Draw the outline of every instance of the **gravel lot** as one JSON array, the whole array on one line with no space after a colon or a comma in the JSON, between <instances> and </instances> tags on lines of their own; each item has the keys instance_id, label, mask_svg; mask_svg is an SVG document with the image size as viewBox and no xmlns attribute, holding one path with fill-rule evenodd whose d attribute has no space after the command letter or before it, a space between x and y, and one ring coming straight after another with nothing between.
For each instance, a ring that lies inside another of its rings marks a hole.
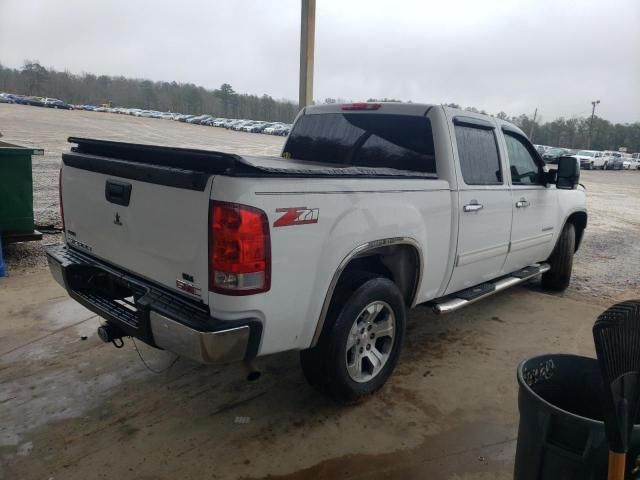
<instances>
[{"instance_id":1,"label":"gravel lot","mask_svg":"<svg viewBox=\"0 0 640 480\"><path fill-rule=\"evenodd\" d=\"M59 110L18 105L0 104L0 131L3 135L3 141L20 145L44 148L44 156L33 157L34 212L37 225L61 227L58 194L58 174L61 163L61 154L72 146L66 141L70 136L95 138L180 147L200 148L257 155L279 155L284 141L284 137L245 133L172 121L96 112ZM5 255L10 269L13 273L36 271L46 267L43 245L61 242L61 235L45 235L42 243L29 243L7 247Z\"/></svg>"},{"instance_id":2,"label":"gravel lot","mask_svg":"<svg viewBox=\"0 0 640 480\"><path fill-rule=\"evenodd\" d=\"M34 208L37 225L60 225L57 186L57 180L61 159L61 153L69 149L68 136L91 137L154 144L210 149L251 154L279 154L285 139L280 137L231 131L223 129L155 119L148 119L115 114L79 111L67 111L14 105L0 104L0 130L8 142L43 148L46 154L42 157L34 157ZM586 295L602 302L623 298L640 289L640 241L640 211L637 207L640 202L640 171L584 171L581 182L586 185L588 194L589 224L582 246L576 258L572 286L562 295L580 299ZM45 235L44 242L11 246L6 249L6 259L12 273L35 271L47 267L42 245L60 242L60 235Z\"/></svg>"}]
</instances>

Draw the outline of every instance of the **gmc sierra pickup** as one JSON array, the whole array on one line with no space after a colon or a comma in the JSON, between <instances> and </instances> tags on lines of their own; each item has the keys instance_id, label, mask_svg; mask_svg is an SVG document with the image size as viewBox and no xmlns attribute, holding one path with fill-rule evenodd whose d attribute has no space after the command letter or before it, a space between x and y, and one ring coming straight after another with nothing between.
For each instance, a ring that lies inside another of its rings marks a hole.
<instances>
[{"instance_id":1,"label":"gmc sierra pickup","mask_svg":"<svg viewBox=\"0 0 640 480\"><path fill-rule=\"evenodd\" d=\"M549 170L523 132L510 123L484 115L433 105L380 103L310 106L299 113L280 157L263 157L76 138L69 139L75 146L64 156L59 180L65 244L47 249L51 272L72 298L106 319L98 332L104 342L119 342L126 335L201 363L229 363L287 350L299 350L305 378L340 401L353 401L380 388L395 368L405 335L407 308L428 302L438 314L452 311L541 274L543 287L564 290L569 284L573 260L587 224L584 188L578 184L579 170L575 158L560 158L557 170Z\"/></svg>"}]
</instances>

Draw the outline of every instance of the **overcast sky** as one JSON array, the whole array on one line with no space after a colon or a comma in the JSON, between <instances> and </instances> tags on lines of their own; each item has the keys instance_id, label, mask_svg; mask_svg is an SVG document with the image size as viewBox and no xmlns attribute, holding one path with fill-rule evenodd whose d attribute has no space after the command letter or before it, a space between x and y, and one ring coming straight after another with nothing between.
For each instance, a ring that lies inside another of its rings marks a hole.
<instances>
[{"instance_id":1,"label":"overcast sky","mask_svg":"<svg viewBox=\"0 0 640 480\"><path fill-rule=\"evenodd\" d=\"M640 121L640 0L460 0L317 0L316 53L314 99L336 97L348 100L387 97L431 103L453 102L497 113L501 109L509 114L532 113L537 106L543 119L590 115L591 100L601 100L597 113L610 120L620 122ZM212 88L228 81L237 92L273 95L277 98L297 99L300 0L60 0L0 0L0 63L19 68L24 59L34 59L57 69L192 83Z\"/></svg>"}]
</instances>

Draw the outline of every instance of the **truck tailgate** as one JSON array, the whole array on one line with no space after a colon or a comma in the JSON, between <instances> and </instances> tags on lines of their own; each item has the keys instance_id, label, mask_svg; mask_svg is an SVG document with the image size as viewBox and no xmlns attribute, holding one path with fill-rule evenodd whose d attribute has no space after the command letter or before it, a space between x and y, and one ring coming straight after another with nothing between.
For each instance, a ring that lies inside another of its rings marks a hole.
<instances>
[{"instance_id":1,"label":"truck tailgate","mask_svg":"<svg viewBox=\"0 0 640 480\"><path fill-rule=\"evenodd\" d=\"M188 297L207 303L208 277L208 221L211 178L207 180L203 189L184 188L116 176L87 169L78 168L65 164L62 176L62 198L66 240L69 245L132 273L181 293Z\"/></svg>"}]
</instances>

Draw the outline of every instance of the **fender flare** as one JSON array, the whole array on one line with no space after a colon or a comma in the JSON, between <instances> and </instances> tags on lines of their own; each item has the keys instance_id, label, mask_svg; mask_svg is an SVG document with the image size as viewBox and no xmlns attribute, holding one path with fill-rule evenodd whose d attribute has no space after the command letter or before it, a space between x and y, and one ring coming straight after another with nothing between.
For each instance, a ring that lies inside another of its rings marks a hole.
<instances>
[{"instance_id":1,"label":"fender flare","mask_svg":"<svg viewBox=\"0 0 640 480\"><path fill-rule=\"evenodd\" d=\"M417 253L419 261L417 276L411 298L411 307L415 306L419 289L421 284L424 267L424 258L420 244L413 237L392 237L367 242L357 246L350 251L342 260L335 271L325 295L319 319L318 319L310 347L314 347L317 343L322 332L331 301L338 282L342 274L353 259L368 251L383 247L395 245L408 245L414 247Z\"/></svg>"},{"instance_id":2,"label":"fender flare","mask_svg":"<svg viewBox=\"0 0 640 480\"><path fill-rule=\"evenodd\" d=\"M585 217L584 226L582 230L586 230L588 219L588 213L586 209L581 208L577 208L568 212L564 219L562 223L562 229L564 229L564 226L569 222L569 218L573 215L577 213L582 213ZM582 240L582 235L580 238L576 238L576 244L575 251L578 250ZM559 234L554 245L552 252L554 251L560 238Z\"/></svg>"}]
</instances>

